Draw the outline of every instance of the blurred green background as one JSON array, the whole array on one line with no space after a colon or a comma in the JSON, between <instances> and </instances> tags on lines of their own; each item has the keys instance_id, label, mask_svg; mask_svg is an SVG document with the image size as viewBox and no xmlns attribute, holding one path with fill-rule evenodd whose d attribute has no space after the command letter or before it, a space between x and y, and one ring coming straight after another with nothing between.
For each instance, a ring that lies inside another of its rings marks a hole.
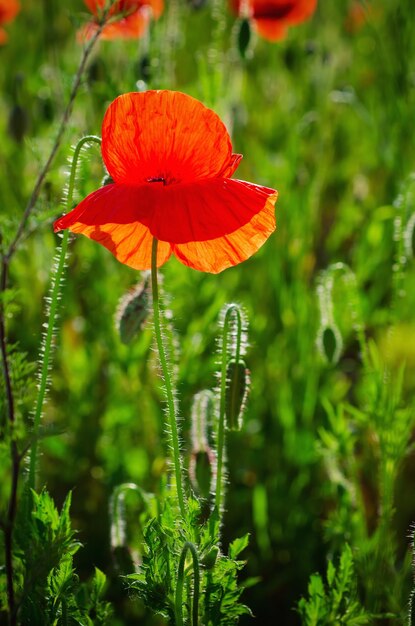
<instances>
[{"instance_id":1,"label":"blurred green background","mask_svg":"<svg viewBox=\"0 0 415 626\"><path fill-rule=\"evenodd\" d=\"M359 596L375 611L395 611L400 617L379 623L403 624L411 583L408 531L415 518L413 441L415 376L415 288L414 237L407 224L415 210L409 177L415 166L414 118L415 104L415 14L412 0L384 0L370 3L321 1L313 18L290 30L286 40L273 45L252 34L245 60L238 51L239 23L221 0L208 0L196 9L191 2L167 0L164 15L140 41L100 42L95 50L54 167L48 175L27 235L10 268L16 305L8 324L9 335L34 363L39 352L47 293L57 240L51 222L63 212L62 198L71 144L85 134L98 134L106 106L120 93L148 88L178 89L199 98L223 118L232 136L234 151L245 155L236 177L279 189L276 232L252 259L217 276L198 273L171 259L163 269L164 282L180 343L179 388L184 448L189 448L189 412L194 393L215 386L217 315L224 304L235 300L245 306L250 322L248 362L253 384L242 431L228 436L229 479L223 544L251 531L244 577L260 579L243 594L259 625L301 623L295 608L313 571L325 572L327 558L335 558L346 541L357 552ZM121 344L114 322L118 300L140 279L136 272L118 263L106 250L79 236L71 244L44 423L56 425L63 433L43 441L39 477L60 506L68 490L73 489L72 517L84 547L75 557L81 577L89 576L96 564L111 578L108 596L117 607L113 624L161 624L126 594L111 555L108 502L115 485L131 481L156 492L165 466L162 402L150 324L130 346ZM8 28L9 42L0 49L0 226L5 234L17 225L38 172L49 151L82 52L75 33L86 17L83 1L23 0L21 13ZM357 291L336 278L332 293L334 318L344 347L338 363L328 363L315 343L322 325L316 288L320 272L335 262L345 262L356 275ZM355 310L359 308L379 374L379 386L393 384L402 365L406 365L396 407L367 409L375 384L363 365L356 331ZM92 149L82 164L76 191L77 201L100 185L104 173L97 149ZM370 563L380 565L375 576L393 581L394 607L371 591ZM19 410L27 417L33 404L35 377L21 400ZM382 570L382 545L393 542L393 556ZM132 542L136 512L134 499L127 501ZM4 458L0 497L7 496L8 464ZM365 8L365 20L353 19L358 4ZM391 492L386 516L384 499L388 479ZM400 434L404 413L406 430Z\"/></svg>"}]
</instances>

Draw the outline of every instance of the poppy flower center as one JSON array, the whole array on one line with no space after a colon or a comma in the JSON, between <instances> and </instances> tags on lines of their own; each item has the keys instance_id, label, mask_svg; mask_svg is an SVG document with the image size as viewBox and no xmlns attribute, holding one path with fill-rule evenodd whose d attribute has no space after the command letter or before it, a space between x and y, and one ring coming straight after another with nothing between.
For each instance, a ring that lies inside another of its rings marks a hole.
<instances>
[{"instance_id":1,"label":"poppy flower center","mask_svg":"<svg viewBox=\"0 0 415 626\"><path fill-rule=\"evenodd\" d=\"M166 179L163 177L149 177L151 178L147 178L147 182L152 183L161 183L164 185L168 184L167 183Z\"/></svg>"}]
</instances>

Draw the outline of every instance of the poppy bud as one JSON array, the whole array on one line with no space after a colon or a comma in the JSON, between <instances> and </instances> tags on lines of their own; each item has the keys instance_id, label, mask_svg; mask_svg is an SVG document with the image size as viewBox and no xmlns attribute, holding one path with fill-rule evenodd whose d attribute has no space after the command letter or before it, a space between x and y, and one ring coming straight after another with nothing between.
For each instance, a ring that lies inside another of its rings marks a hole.
<instances>
[{"instance_id":1,"label":"poppy bud","mask_svg":"<svg viewBox=\"0 0 415 626\"><path fill-rule=\"evenodd\" d=\"M189 475L192 486L195 492L201 497L207 500L210 497L212 485L212 480L215 473L215 466L216 460L214 451L207 445L206 449L192 452L189 465Z\"/></svg>"},{"instance_id":2,"label":"poppy bud","mask_svg":"<svg viewBox=\"0 0 415 626\"><path fill-rule=\"evenodd\" d=\"M343 344L341 335L339 329L333 324L320 328L317 337L317 346L325 361L331 365L335 365L339 360L342 350Z\"/></svg>"},{"instance_id":3,"label":"poppy bud","mask_svg":"<svg viewBox=\"0 0 415 626\"><path fill-rule=\"evenodd\" d=\"M231 359L227 365L226 380L225 414L227 422L227 426L228 430L240 430L242 426L242 417L249 389L249 373L244 362L241 358L237 363L235 359Z\"/></svg>"},{"instance_id":4,"label":"poppy bud","mask_svg":"<svg viewBox=\"0 0 415 626\"><path fill-rule=\"evenodd\" d=\"M239 304L234 303L230 304L226 304L221 311L219 323L222 333L222 349L226 346L225 352L230 359L235 358L238 360L245 355L248 344L247 337L247 333L248 321L244 310Z\"/></svg>"},{"instance_id":5,"label":"poppy bud","mask_svg":"<svg viewBox=\"0 0 415 626\"><path fill-rule=\"evenodd\" d=\"M150 81L151 75L151 61L149 56L145 54L139 59L138 64L138 74L140 79L146 82Z\"/></svg>"},{"instance_id":6,"label":"poppy bud","mask_svg":"<svg viewBox=\"0 0 415 626\"><path fill-rule=\"evenodd\" d=\"M219 550L218 546L214 545L201 559L201 564L208 570L213 569L219 554Z\"/></svg>"},{"instance_id":7,"label":"poppy bud","mask_svg":"<svg viewBox=\"0 0 415 626\"><path fill-rule=\"evenodd\" d=\"M415 213L413 213L409 219L405 228L404 233L404 242L405 252L408 259L414 258L415 254Z\"/></svg>"},{"instance_id":8,"label":"poppy bud","mask_svg":"<svg viewBox=\"0 0 415 626\"><path fill-rule=\"evenodd\" d=\"M214 394L209 390L203 390L194 396L191 412L191 433L192 449L197 451L206 449L208 446L208 429L211 425L215 409Z\"/></svg>"},{"instance_id":9,"label":"poppy bud","mask_svg":"<svg viewBox=\"0 0 415 626\"><path fill-rule=\"evenodd\" d=\"M246 58L246 54L250 43L251 37L251 28L249 20L245 18L242 18L239 25L238 38L238 48L241 58L244 59Z\"/></svg>"},{"instance_id":10,"label":"poppy bud","mask_svg":"<svg viewBox=\"0 0 415 626\"><path fill-rule=\"evenodd\" d=\"M215 408L213 393L207 389L195 395L192 407L191 416L191 434L192 450L189 465L189 477L195 492L202 497L208 499L210 495L212 483L216 468L216 457L208 442L208 428L211 423Z\"/></svg>"},{"instance_id":11,"label":"poppy bud","mask_svg":"<svg viewBox=\"0 0 415 626\"><path fill-rule=\"evenodd\" d=\"M121 341L125 344L129 344L142 329L147 319L151 309L150 303L151 295L150 297L149 286L150 274L146 273L143 281L139 283L127 294L120 299L116 314L116 324Z\"/></svg>"}]
</instances>

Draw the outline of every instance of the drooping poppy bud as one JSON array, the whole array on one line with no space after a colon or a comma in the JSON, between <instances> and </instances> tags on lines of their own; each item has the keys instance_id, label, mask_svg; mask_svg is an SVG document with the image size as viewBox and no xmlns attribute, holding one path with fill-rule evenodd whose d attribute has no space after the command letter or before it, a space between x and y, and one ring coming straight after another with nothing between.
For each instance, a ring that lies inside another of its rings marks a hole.
<instances>
[{"instance_id":1,"label":"drooping poppy bud","mask_svg":"<svg viewBox=\"0 0 415 626\"><path fill-rule=\"evenodd\" d=\"M122 297L119 303L116 314L116 323L121 341L125 344L129 344L142 329L147 319L151 309L151 297L149 288L150 274L146 272L143 280L138 283L128 294Z\"/></svg>"},{"instance_id":2,"label":"drooping poppy bud","mask_svg":"<svg viewBox=\"0 0 415 626\"><path fill-rule=\"evenodd\" d=\"M144 54L138 61L138 74L139 78L146 82L150 80L152 72L151 73L152 67L151 60L148 54Z\"/></svg>"},{"instance_id":3,"label":"drooping poppy bud","mask_svg":"<svg viewBox=\"0 0 415 626\"><path fill-rule=\"evenodd\" d=\"M244 59L246 58L247 50L248 50L251 38L251 30L250 23L248 19L245 18L240 21L239 25L238 36L238 48L241 58Z\"/></svg>"},{"instance_id":4,"label":"drooping poppy bud","mask_svg":"<svg viewBox=\"0 0 415 626\"><path fill-rule=\"evenodd\" d=\"M219 550L218 546L215 545L210 548L207 553L202 556L201 560L201 564L208 570L213 569L219 554Z\"/></svg>"},{"instance_id":5,"label":"drooping poppy bud","mask_svg":"<svg viewBox=\"0 0 415 626\"><path fill-rule=\"evenodd\" d=\"M209 498L212 491L213 480L215 473L216 456L213 450L208 445L205 450L192 451L189 464L189 475L192 486L197 495L207 500Z\"/></svg>"},{"instance_id":6,"label":"drooping poppy bud","mask_svg":"<svg viewBox=\"0 0 415 626\"><path fill-rule=\"evenodd\" d=\"M239 431L242 426L242 418L249 390L249 372L243 359L236 360L232 358L227 365L226 382L225 413L227 426L228 430Z\"/></svg>"},{"instance_id":7,"label":"drooping poppy bud","mask_svg":"<svg viewBox=\"0 0 415 626\"><path fill-rule=\"evenodd\" d=\"M242 423L242 416L249 387L249 373L243 358L245 354L247 345L247 321L245 313L240 305L234 303L225 306L222 312L222 319L220 323L222 328L222 360L221 383L223 408L227 430L240 430Z\"/></svg>"},{"instance_id":8,"label":"drooping poppy bud","mask_svg":"<svg viewBox=\"0 0 415 626\"><path fill-rule=\"evenodd\" d=\"M194 396L191 412L191 434L192 450L204 450L208 445L208 429L211 427L215 410L215 403L214 394L209 390L203 390Z\"/></svg>"},{"instance_id":9,"label":"drooping poppy bud","mask_svg":"<svg viewBox=\"0 0 415 626\"><path fill-rule=\"evenodd\" d=\"M333 323L331 324L320 328L317 337L317 347L320 353L328 364L335 365L338 361L342 352L343 344L342 337L340 332L336 325Z\"/></svg>"},{"instance_id":10,"label":"drooping poppy bud","mask_svg":"<svg viewBox=\"0 0 415 626\"><path fill-rule=\"evenodd\" d=\"M212 392L207 389L195 395L191 413L191 439L192 447L189 465L189 477L194 490L199 496L208 499L211 492L216 469L216 456L208 441L208 429L211 425L215 408L214 403L214 396Z\"/></svg>"}]
</instances>

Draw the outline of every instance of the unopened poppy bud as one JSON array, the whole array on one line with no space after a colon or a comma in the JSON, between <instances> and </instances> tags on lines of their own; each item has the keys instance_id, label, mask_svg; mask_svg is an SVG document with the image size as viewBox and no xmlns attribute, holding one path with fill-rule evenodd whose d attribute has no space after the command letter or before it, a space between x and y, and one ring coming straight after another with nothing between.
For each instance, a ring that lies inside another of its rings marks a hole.
<instances>
[{"instance_id":1,"label":"unopened poppy bud","mask_svg":"<svg viewBox=\"0 0 415 626\"><path fill-rule=\"evenodd\" d=\"M138 62L138 68L139 78L146 82L150 81L151 75L151 61L149 56L145 54L141 58Z\"/></svg>"},{"instance_id":2,"label":"unopened poppy bud","mask_svg":"<svg viewBox=\"0 0 415 626\"><path fill-rule=\"evenodd\" d=\"M208 499L211 493L212 481L214 474L216 461L214 452L210 447L206 447L206 449L192 452L189 465L189 475L192 486L197 495L203 498Z\"/></svg>"},{"instance_id":3,"label":"unopened poppy bud","mask_svg":"<svg viewBox=\"0 0 415 626\"><path fill-rule=\"evenodd\" d=\"M404 240L405 252L408 259L415 258L415 213L413 213L409 219L405 228L404 233Z\"/></svg>"},{"instance_id":4,"label":"unopened poppy bud","mask_svg":"<svg viewBox=\"0 0 415 626\"><path fill-rule=\"evenodd\" d=\"M212 419L215 411L215 405L214 394L209 390L203 390L194 396L191 412L191 434L192 450L194 451L205 450L208 446L208 429L212 423Z\"/></svg>"},{"instance_id":5,"label":"unopened poppy bud","mask_svg":"<svg viewBox=\"0 0 415 626\"><path fill-rule=\"evenodd\" d=\"M217 560L217 558L219 554L219 550L218 546L213 546L201 559L201 564L208 570L213 569L214 566Z\"/></svg>"},{"instance_id":6,"label":"unopened poppy bud","mask_svg":"<svg viewBox=\"0 0 415 626\"><path fill-rule=\"evenodd\" d=\"M189 477L195 492L202 497L208 499L211 491L212 482L216 469L216 458L215 453L211 448L208 441L208 429L211 424L215 409L214 394L209 390L204 390L195 395L192 406L191 415L191 436L192 450L189 465Z\"/></svg>"},{"instance_id":7,"label":"unopened poppy bud","mask_svg":"<svg viewBox=\"0 0 415 626\"><path fill-rule=\"evenodd\" d=\"M337 363L341 355L343 344L341 335L339 329L333 324L320 328L317 338L317 346L324 359L328 364L333 365Z\"/></svg>"},{"instance_id":8,"label":"unopened poppy bud","mask_svg":"<svg viewBox=\"0 0 415 626\"><path fill-rule=\"evenodd\" d=\"M147 319L151 309L149 286L149 273L147 273L142 281L126 295L122 297L119 303L116 314L116 324L122 343L129 344L142 329Z\"/></svg>"},{"instance_id":9,"label":"unopened poppy bud","mask_svg":"<svg viewBox=\"0 0 415 626\"><path fill-rule=\"evenodd\" d=\"M246 54L249 47L250 42L251 38L251 28L249 20L245 18L242 18L239 25L238 38L238 48L241 58L244 59L246 58Z\"/></svg>"},{"instance_id":10,"label":"unopened poppy bud","mask_svg":"<svg viewBox=\"0 0 415 626\"><path fill-rule=\"evenodd\" d=\"M237 362L234 358L227 364L226 383L225 414L226 418L226 422L228 430L240 430L242 426L242 418L249 389L249 374L245 362L241 359Z\"/></svg>"}]
</instances>

